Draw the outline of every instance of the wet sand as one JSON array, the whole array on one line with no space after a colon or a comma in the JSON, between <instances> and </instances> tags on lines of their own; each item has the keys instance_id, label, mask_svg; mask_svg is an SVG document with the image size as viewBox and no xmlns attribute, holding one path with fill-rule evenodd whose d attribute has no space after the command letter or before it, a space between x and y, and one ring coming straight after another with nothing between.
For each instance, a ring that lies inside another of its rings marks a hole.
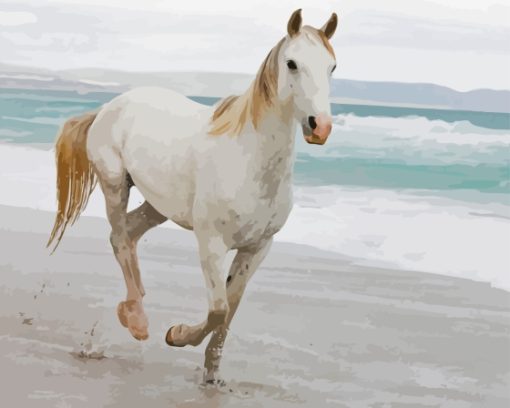
<instances>
[{"instance_id":1,"label":"wet sand","mask_svg":"<svg viewBox=\"0 0 510 408\"><path fill-rule=\"evenodd\" d=\"M43 211L0 206L0 375L2 379L2 405L15 407L329 407L510 407L510 293L479 282L431 274L364 267L338 255L309 247L277 243L250 283L226 342L222 366L225 387L202 387L203 343L200 347L170 348L164 342L164 334L172 324L200 322L205 316L207 304L194 238L190 232L159 228L147 233L140 245L139 254L146 294L145 305L150 323L150 339L137 343L117 321L115 307L125 294L123 278L108 244L109 227L103 218L83 217L69 230L56 253L50 257L45 245L54 215Z\"/></svg>"}]
</instances>

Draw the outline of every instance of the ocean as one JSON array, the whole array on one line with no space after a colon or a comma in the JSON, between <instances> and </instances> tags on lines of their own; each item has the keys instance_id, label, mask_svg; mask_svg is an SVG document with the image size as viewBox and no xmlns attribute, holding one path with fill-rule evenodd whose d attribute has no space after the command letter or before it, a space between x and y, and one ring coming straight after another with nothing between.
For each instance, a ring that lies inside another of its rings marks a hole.
<instances>
[{"instance_id":1,"label":"ocean","mask_svg":"<svg viewBox=\"0 0 510 408\"><path fill-rule=\"evenodd\" d=\"M332 104L334 123L332 133L325 147L305 144L299 130L296 139L297 160L295 166L295 206L287 224L277 236L278 240L310 245L343 254L354 263L413 270L464 277L488 282L495 286L510 290L510 114L500 113ZM102 92L83 94L65 91L0 89L0 185L2 189L0 204L24 206L50 210L54 208L54 168L51 150L60 125L69 117L95 109L116 95ZM87 213L104 216L101 199L95 199ZM191 97L196 101L207 104L214 104L219 98Z\"/></svg>"}]
</instances>

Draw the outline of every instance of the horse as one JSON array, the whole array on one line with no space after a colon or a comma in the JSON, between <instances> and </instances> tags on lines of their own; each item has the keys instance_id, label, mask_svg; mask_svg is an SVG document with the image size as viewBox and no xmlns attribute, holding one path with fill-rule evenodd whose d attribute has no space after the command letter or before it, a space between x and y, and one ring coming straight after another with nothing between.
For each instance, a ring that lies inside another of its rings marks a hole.
<instances>
[{"instance_id":1,"label":"horse","mask_svg":"<svg viewBox=\"0 0 510 408\"><path fill-rule=\"evenodd\" d=\"M275 234L283 227L291 210L295 135L299 123L307 143L321 145L325 143L332 129L332 122L329 99L331 75L336 66L336 59L330 41L337 27L337 16L334 12L321 29L302 25L301 8L288 19L287 33L268 53L251 84L244 94L225 98L212 107L199 104L174 91L155 87L135 88L115 97L96 111L69 119L63 126L56 143L57 191L58 206L54 225L48 243L56 249L68 225L74 223L86 206L90 195L98 181L104 195L107 218L111 226L110 243L124 276L127 292L126 300L117 305L118 320L138 340L148 339L148 323L142 301L145 294L137 257L137 241L150 229L170 220L195 234L208 297L208 312L205 320L197 325L177 324L168 329L165 340L169 346L197 346L212 332L205 354L204 383L219 382L219 367L227 331L249 280L268 252ZM134 185L146 199L137 209L127 212L130 189ZM226 254L233 249L236 253L226 278L223 269Z\"/></svg>"}]
</instances>

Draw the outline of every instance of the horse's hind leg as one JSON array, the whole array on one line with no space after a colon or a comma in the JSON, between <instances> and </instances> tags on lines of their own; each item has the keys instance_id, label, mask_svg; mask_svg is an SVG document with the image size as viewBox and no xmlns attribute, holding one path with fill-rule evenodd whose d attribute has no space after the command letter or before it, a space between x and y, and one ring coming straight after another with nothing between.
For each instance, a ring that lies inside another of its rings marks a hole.
<instances>
[{"instance_id":1,"label":"horse's hind leg","mask_svg":"<svg viewBox=\"0 0 510 408\"><path fill-rule=\"evenodd\" d=\"M130 241L130 251L132 266L131 270L132 276L142 298L145 294L145 290L141 279L136 250L138 241L148 230L168 220L156 210L146 200L143 204L128 213L126 219L127 231ZM136 329L136 313L141 312L142 316L139 316L142 320L145 319L143 309L142 299L140 297L139 302L134 303L130 301L128 292L128 297L126 301L119 304L118 309L118 313L119 319L124 326L128 328L136 339L143 340L143 335L141 339L132 331ZM135 323L134 327L129 322L130 317ZM139 312L136 307L140 307Z\"/></svg>"},{"instance_id":2,"label":"horse's hind leg","mask_svg":"<svg viewBox=\"0 0 510 408\"><path fill-rule=\"evenodd\" d=\"M158 212L152 205L145 201L143 204L128 213L127 218L127 228L129 237L133 243L134 249L136 252L136 246L139 239L150 229L166 221L167 218ZM146 294L141 280L139 268L134 269L134 278L139 290L143 296Z\"/></svg>"},{"instance_id":3,"label":"horse's hind leg","mask_svg":"<svg viewBox=\"0 0 510 408\"><path fill-rule=\"evenodd\" d=\"M148 321L143 309L142 299L143 295L136 251L136 242L129 236L127 207L129 196L129 186L126 172L119 157L113 153L107 157L108 161L98 160L94 162L95 167L105 199L107 216L112 228L110 239L115 256L123 272L127 289L126 301L120 303L117 310L120 321L138 341L148 338Z\"/></svg>"}]
</instances>

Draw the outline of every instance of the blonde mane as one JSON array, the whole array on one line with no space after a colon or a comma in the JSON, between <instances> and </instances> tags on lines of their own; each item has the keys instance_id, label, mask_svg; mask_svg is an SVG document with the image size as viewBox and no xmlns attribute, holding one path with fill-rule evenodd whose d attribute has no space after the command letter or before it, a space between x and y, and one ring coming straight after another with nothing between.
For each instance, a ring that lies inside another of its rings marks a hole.
<instances>
[{"instance_id":1,"label":"blonde mane","mask_svg":"<svg viewBox=\"0 0 510 408\"><path fill-rule=\"evenodd\" d=\"M238 135L250 118L254 127L257 128L262 114L267 108L271 106L273 97L277 94L278 62L278 55L285 38L284 38L269 52L258 71L254 81L243 95L231 95L221 101L214 111L211 122L212 125L209 134L214 135L218 135L226 133L233 135Z\"/></svg>"},{"instance_id":2,"label":"blonde mane","mask_svg":"<svg viewBox=\"0 0 510 408\"><path fill-rule=\"evenodd\" d=\"M263 114L273 104L273 98L277 95L278 77L278 56L286 37L284 37L273 47L264 60L254 80L246 92L241 95L231 95L220 101L213 114L211 120L211 127L209 131L209 135L214 135L229 134L233 136L238 135L250 119L256 130ZM322 31L306 25L303 29L312 34L318 36L325 48L334 56L333 50L326 35Z\"/></svg>"}]
</instances>

